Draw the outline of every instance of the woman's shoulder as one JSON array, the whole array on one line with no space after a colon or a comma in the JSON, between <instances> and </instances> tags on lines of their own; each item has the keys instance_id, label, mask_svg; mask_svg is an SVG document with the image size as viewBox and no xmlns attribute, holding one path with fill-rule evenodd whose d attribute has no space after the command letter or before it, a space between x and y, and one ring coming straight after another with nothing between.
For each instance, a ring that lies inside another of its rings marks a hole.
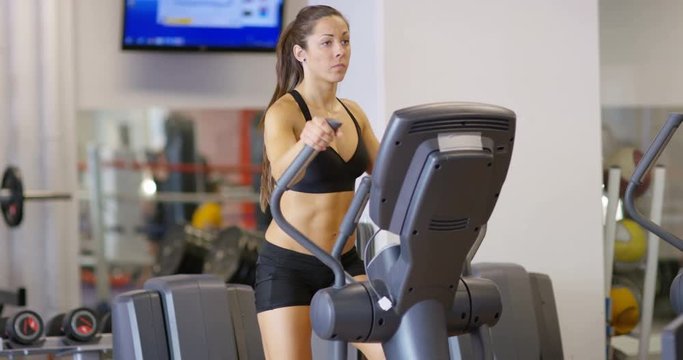
<instances>
[{"instance_id":1,"label":"woman's shoulder","mask_svg":"<svg viewBox=\"0 0 683 360\"><path fill-rule=\"evenodd\" d=\"M356 101L346 98L341 98L340 100L354 115L359 116L365 117L365 114L362 108Z\"/></svg>"},{"instance_id":2,"label":"woman's shoulder","mask_svg":"<svg viewBox=\"0 0 683 360\"><path fill-rule=\"evenodd\" d=\"M339 98L339 100L351 110L362 110L358 103L350 99L346 98Z\"/></svg>"},{"instance_id":3,"label":"woman's shoulder","mask_svg":"<svg viewBox=\"0 0 683 360\"><path fill-rule=\"evenodd\" d=\"M361 125L363 125L368 121L367 116L359 104L353 100L345 98L341 98L340 100L349 110L354 116Z\"/></svg>"},{"instance_id":4,"label":"woman's shoulder","mask_svg":"<svg viewBox=\"0 0 683 360\"><path fill-rule=\"evenodd\" d=\"M291 95L287 93L278 99L267 109L265 117L267 122L268 118L285 119L296 119L297 117L293 115L300 113L298 105L294 99Z\"/></svg>"}]
</instances>

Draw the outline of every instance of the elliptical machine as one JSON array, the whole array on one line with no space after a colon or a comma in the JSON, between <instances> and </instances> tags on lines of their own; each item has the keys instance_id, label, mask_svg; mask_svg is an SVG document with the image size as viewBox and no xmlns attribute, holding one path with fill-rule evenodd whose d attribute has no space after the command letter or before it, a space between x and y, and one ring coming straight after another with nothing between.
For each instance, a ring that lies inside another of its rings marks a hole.
<instances>
[{"instance_id":1,"label":"elliptical machine","mask_svg":"<svg viewBox=\"0 0 683 360\"><path fill-rule=\"evenodd\" d=\"M363 178L342 224L338 238L331 255L322 250L284 219L280 207L280 198L316 154L313 148L305 147L280 178L270 201L273 218L283 230L333 270L336 280L332 287L318 291L312 300L311 315L313 329L320 338L337 341L336 352L339 360L345 358L346 342L381 342L388 359L450 359L448 340L450 336L471 333L477 341L477 357L492 357L478 328L497 324L502 312L501 297L495 282L483 278L461 275L465 268L467 256L492 212L506 176L513 148L516 116L512 111L497 106L469 103L442 103L411 107L395 112L385 132L372 176ZM344 244L353 230L368 198L370 202L370 216L378 227L400 235L400 244L383 249L366 265L369 282L357 282L344 273L339 257Z\"/></svg>"}]
</instances>

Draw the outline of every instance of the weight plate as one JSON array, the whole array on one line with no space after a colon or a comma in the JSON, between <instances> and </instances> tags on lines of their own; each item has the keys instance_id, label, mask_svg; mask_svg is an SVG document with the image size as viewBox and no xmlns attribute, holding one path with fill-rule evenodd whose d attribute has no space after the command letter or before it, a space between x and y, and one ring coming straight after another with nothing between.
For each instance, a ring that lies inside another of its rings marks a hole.
<instances>
[{"instance_id":1,"label":"weight plate","mask_svg":"<svg viewBox=\"0 0 683 360\"><path fill-rule=\"evenodd\" d=\"M65 316L63 325L63 329L66 336L76 341L87 342L93 339L98 330L98 322L97 317L92 310L85 308L81 308L74 310Z\"/></svg>"},{"instance_id":2,"label":"weight plate","mask_svg":"<svg viewBox=\"0 0 683 360\"><path fill-rule=\"evenodd\" d=\"M204 264L204 273L216 274L225 281L229 281L237 271L239 266L241 254L240 241L242 235L242 231L239 227L231 226L220 231L218 235L211 245L211 249L208 254Z\"/></svg>"},{"instance_id":3,"label":"weight plate","mask_svg":"<svg viewBox=\"0 0 683 360\"><path fill-rule=\"evenodd\" d=\"M179 268L185 252L186 246L186 234L183 225L175 225L169 228L160 244L157 256L157 260L154 269L155 276L164 276L176 274Z\"/></svg>"},{"instance_id":4,"label":"weight plate","mask_svg":"<svg viewBox=\"0 0 683 360\"><path fill-rule=\"evenodd\" d=\"M28 345L33 343L39 339L42 335L44 330L43 322L40 316L34 312L29 310L25 310L19 312L9 319L7 326L7 331L11 340L22 345Z\"/></svg>"},{"instance_id":5,"label":"weight plate","mask_svg":"<svg viewBox=\"0 0 683 360\"><path fill-rule=\"evenodd\" d=\"M23 219L23 207L24 203L23 194L23 184L20 172L18 168L13 166L8 166L5 170L2 180L1 188L10 191L10 198L0 203L4 220L9 227L16 227L20 225Z\"/></svg>"},{"instance_id":6,"label":"weight plate","mask_svg":"<svg viewBox=\"0 0 683 360\"><path fill-rule=\"evenodd\" d=\"M62 326L65 313L60 313L51 318L47 323L46 332L46 336L51 337L57 337L63 334Z\"/></svg>"}]
</instances>

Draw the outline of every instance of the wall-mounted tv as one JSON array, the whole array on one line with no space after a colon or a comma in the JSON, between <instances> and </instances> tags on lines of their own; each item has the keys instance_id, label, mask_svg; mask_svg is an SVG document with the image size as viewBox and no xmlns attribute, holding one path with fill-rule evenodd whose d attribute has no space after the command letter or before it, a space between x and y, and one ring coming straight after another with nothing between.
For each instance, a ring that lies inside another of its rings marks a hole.
<instances>
[{"instance_id":1,"label":"wall-mounted tv","mask_svg":"<svg viewBox=\"0 0 683 360\"><path fill-rule=\"evenodd\" d=\"M122 46L123 50L174 50L197 51L274 51L282 28L283 14L283 0L123 0L124 5L123 16Z\"/></svg>"}]
</instances>

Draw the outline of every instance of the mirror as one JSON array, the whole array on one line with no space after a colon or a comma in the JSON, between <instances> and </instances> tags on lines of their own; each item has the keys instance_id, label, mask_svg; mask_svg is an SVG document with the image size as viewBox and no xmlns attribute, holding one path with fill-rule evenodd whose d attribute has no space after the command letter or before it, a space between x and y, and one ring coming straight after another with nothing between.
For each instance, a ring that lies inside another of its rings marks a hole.
<instances>
[{"instance_id":1,"label":"mirror","mask_svg":"<svg viewBox=\"0 0 683 360\"><path fill-rule=\"evenodd\" d=\"M633 334L636 327L642 327L642 316L648 316L644 306L648 297L653 298L652 325L649 334L657 337L664 326L677 318L669 301L669 290L674 277L678 274L682 257L680 251L664 241L657 238L658 252L655 265L656 283L653 294L647 294L645 284L649 233L619 208L617 213L614 249L614 262L610 295L612 308L611 313L614 336L611 341L617 351L627 351L630 342L637 341L628 335ZM621 199L623 199L623 190L639 160L672 112L683 112L683 107L635 106L603 106L602 117L603 168L605 175L612 166L621 168ZM658 165L665 169L663 195L663 201L660 208L654 201L654 171L650 172L636 192L636 207L648 218L653 210L662 212L661 226L674 234L683 235L683 163L680 156L683 152L683 134L676 133L658 160ZM609 180L605 176L604 185Z\"/></svg>"},{"instance_id":2,"label":"mirror","mask_svg":"<svg viewBox=\"0 0 683 360\"><path fill-rule=\"evenodd\" d=\"M104 306L115 294L140 287L149 276L188 272L218 271L230 281L248 283L253 277L250 266L256 262L256 250L269 219L259 210L258 201L263 141L259 125L262 109L180 109L148 108L125 110L86 110L78 113L78 165L79 173L81 268L84 304L95 307ZM108 276L108 283L98 280Z\"/></svg>"}]
</instances>

